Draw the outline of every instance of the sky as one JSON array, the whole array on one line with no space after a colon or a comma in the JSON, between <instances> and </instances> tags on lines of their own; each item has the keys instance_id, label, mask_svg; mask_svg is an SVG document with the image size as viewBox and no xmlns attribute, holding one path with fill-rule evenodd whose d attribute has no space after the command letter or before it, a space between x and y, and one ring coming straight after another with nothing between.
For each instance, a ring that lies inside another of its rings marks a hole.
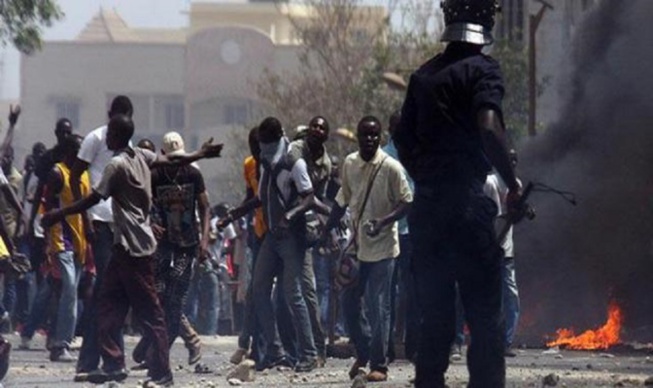
<instances>
[{"instance_id":1,"label":"sky","mask_svg":"<svg viewBox=\"0 0 653 388\"><path fill-rule=\"evenodd\" d=\"M127 24L133 27L182 27L187 24L187 16L185 12L190 6L191 0L56 0L60 7L65 12L65 17L49 29L44 30L44 40L69 40L75 37L102 7L116 9ZM19 99L19 73L20 63L18 51L9 46L0 49L1 74L0 83L0 99ZM227 3L231 2L238 3L246 2L245 0L218 0L214 2ZM383 4L385 0L367 0L371 3ZM201 0L206 3L213 0Z\"/></svg>"}]
</instances>

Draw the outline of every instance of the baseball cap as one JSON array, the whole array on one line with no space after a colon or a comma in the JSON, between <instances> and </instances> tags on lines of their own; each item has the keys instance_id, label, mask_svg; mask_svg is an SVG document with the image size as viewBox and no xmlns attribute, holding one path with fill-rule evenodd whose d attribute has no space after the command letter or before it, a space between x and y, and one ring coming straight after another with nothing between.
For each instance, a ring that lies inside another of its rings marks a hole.
<instances>
[{"instance_id":1,"label":"baseball cap","mask_svg":"<svg viewBox=\"0 0 653 388\"><path fill-rule=\"evenodd\" d=\"M177 132L172 131L167 133L163 136L162 149L166 155L185 154L185 148L184 141L181 135Z\"/></svg>"}]
</instances>

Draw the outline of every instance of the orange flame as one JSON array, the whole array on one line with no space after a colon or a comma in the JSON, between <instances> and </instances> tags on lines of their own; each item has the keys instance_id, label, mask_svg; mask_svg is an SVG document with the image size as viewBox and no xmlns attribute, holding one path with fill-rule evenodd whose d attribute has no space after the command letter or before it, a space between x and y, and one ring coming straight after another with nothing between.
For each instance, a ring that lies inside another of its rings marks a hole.
<instances>
[{"instance_id":1,"label":"orange flame","mask_svg":"<svg viewBox=\"0 0 653 388\"><path fill-rule=\"evenodd\" d=\"M577 336L574 335L573 329L561 329L557 330L557 339L547 343L547 347L561 346L570 349L585 350L606 349L613 345L620 343L620 336L623 320L623 314L621 308L613 300L608 307L608 320L603 326L595 330L589 330Z\"/></svg>"}]
</instances>

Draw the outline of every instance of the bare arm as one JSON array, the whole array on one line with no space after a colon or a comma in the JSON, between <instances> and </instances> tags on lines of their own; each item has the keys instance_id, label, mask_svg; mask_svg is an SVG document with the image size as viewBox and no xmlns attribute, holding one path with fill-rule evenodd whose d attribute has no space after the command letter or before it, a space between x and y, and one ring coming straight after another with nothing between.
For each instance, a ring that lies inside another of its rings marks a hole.
<instances>
[{"instance_id":1,"label":"bare arm","mask_svg":"<svg viewBox=\"0 0 653 388\"><path fill-rule=\"evenodd\" d=\"M210 230L210 207L208 199L208 195L206 191L202 193L197 197L200 216L201 228L201 232L202 238L200 244L200 260L204 260L208 255L208 250Z\"/></svg>"},{"instance_id":2,"label":"bare arm","mask_svg":"<svg viewBox=\"0 0 653 388\"><path fill-rule=\"evenodd\" d=\"M505 130L499 116L496 111L489 109L483 109L478 113L477 120L477 124L481 132L481 136L484 150L490 161L506 184L511 192L518 192L519 188L518 182L515 176L505 144Z\"/></svg>"},{"instance_id":3,"label":"bare arm","mask_svg":"<svg viewBox=\"0 0 653 388\"><path fill-rule=\"evenodd\" d=\"M70 206L65 208L54 210L45 214L41 222L44 227L48 227L55 223L60 221L69 215L77 214L85 211L99 203L102 198L95 190L92 194L74 203Z\"/></svg>"},{"instance_id":4,"label":"bare arm","mask_svg":"<svg viewBox=\"0 0 653 388\"><path fill-rule=\"evenodd\" d=\"M341 207L336 203L331 210L328 220L325 227L326 231L329 231L338 226L341 220L346 213L347 207Z\"/></svg>"},{"instance_id":5,"label":"bare arm","mask_svg":"<svg viewBox=\"0 0 653 388\"><path fill-rule=\"evenodd\" d=\"M20 106L13 107L13 105L10 105L10 109L9 120L10 125L6 134L5 138L0 146L0 157L4 156L5 150L13 143L13 139L15 130L15 127L21 112Z\"/></svg>"},{"instance_id":6,"label":"bare arm","mask_svg":"<svg viewBox=\"0 0 653 388\"><path fill-rule=\"evenodd\" d=\"M307 211L314 207L316 200L315 196L313 191L303 193L299 194L300 196L300 200L297 206L296 206L285 213L281 226L288 226L299 214L303 214Z\"/></svg>"},{"instance_id":7,"label":"bare arm","mask_svg":"<svg viewBox=\"0 0 653 388\"><path fill-rule=\"evenodd\" d=\"M223 144L212 144L213 140L212 138L203 144L200 150L190 153L178 155L157 155L157 159L151 164L151 168L157 168L169 166L182 166L187 165L204 158L213 158L220 157L220 154L223 148Z\"/></svg>"},{"instance_id":8,"label":"bare arm","mask_svg":"<svg viewBox=\"0 0 653 388\"><path fill-rule=\"evenodd\" d=\"M19 200L18 199L16 194L12 187L9 185L3 185L2 187L2 191L5 197L9 202L10 204L19 215L19 217L22 217L23 210Z\"/></svg>"},{"instance_id":9,"label":"bare arm","mask_svg":"<svg viewBox=\"0 0 653 388\"><path fill-rule=\"evenodd\" d=\"M217 222L217 227L221 229L225 227L234 221L234 220L242 217L261 206L263 205L257 195L247 200L242 204L238 207L230 211L228 215Z\"/></svg>"},{"instance_id":10,"label":"bare arm","mask_svg":"<svg viewBox=\"0 0 653 388\"><path fill-rule=\"evenodd\" d=\"M371 236L375 236L379 234L382 229L392 224L397 221L406 216L410 208L411 203L400 202L390 213L383 217L377 220L370 220L370 226L367 231L367 234Z\"/></svg>"}]
</instances>

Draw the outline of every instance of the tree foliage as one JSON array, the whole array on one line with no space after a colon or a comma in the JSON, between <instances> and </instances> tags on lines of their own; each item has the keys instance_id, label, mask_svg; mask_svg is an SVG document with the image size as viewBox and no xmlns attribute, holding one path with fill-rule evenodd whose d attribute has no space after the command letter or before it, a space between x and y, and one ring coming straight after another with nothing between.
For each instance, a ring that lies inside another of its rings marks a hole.
<instances>
[{"instance_id":1,"label":"tree foliage","mask_svg":"<svg viewBox=\"0 0 653 388\"><path fill-rule=\"evenodd\" d=\"M10 43L23 53L30 54L41 48L41 42L42 28L50 26L54 21L58 20L64 15L54 0L0 0L0 40L5 44Z\"/></svg>"}]
</instances>

